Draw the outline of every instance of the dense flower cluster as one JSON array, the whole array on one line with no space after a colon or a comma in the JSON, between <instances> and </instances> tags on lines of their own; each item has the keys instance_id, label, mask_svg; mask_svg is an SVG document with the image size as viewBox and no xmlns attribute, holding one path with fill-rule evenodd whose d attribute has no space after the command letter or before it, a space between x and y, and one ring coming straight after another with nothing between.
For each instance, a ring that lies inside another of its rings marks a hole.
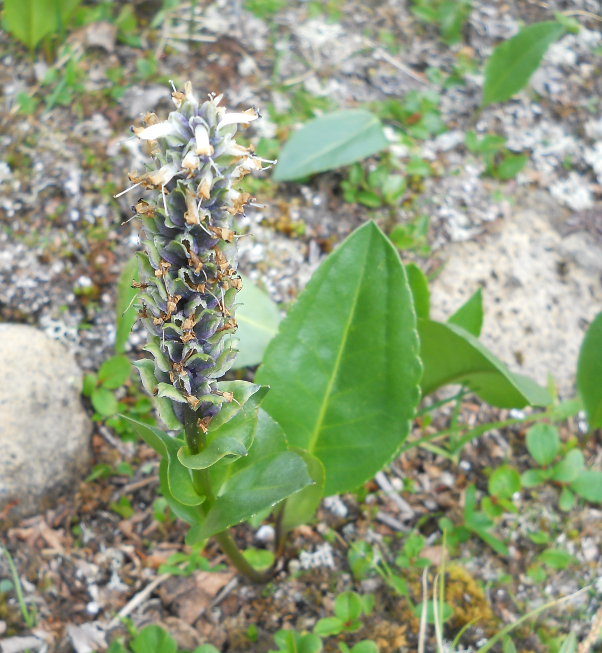
<instances>
[{"instance_id":1,"label":"dense flower cluster","mask_svg":"<svg viewBox=\"0 0 602 653\"><path fill-rule=\"evenodd\" d=\"M248 193L236 191L232 186L253 170L262 169L262 160L234 140L238 124L246 124L260 117L254 108L241 113L228 113L220 105L221 95L199 103L192 92L191 84L187 81L184 93L174 91L172 97L176 108L163 123L152 112L145 116L145 128L131 128L138 138L158 143L152 155L156 166L143 174L129 173L132 183L157 192L153 201L139 200L134 209L143 223L145 252L140 252L140 282L133 285L140 289L135 303L150 338L145 348L155 359L137 362L145 388L156 396L163 419L172 428L183 421L183 408L186 404L196 411L200 427L205 428L224 402L232 401L231 394L219 392L217 381L231 366L236 355L234 300L243 283L237 273L236 235L233 229L233 216L243 211L250 198Z\"/></svg>"}]
</instances>

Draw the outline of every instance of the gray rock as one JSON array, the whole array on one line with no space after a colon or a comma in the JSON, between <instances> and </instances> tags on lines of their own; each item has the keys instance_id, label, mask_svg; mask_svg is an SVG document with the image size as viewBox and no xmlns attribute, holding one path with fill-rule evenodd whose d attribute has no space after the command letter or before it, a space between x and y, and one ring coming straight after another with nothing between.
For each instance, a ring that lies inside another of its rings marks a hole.
<instances>
[{"instance_id":1,"label":"gray rock","mask_svg":"<svg viewBox=\"0 0 602 653\"><path fill-rule=\"evenodd\" d=\"M19 324L0 324L0 511L14 500L20 503L9 511L9 519L35 514L49 507L60 493L70 489L86 470L91 456L90 443L91 423L81 404L82 373L74 359L61 344L33 327Z\"/></svg>"}]
</instances>

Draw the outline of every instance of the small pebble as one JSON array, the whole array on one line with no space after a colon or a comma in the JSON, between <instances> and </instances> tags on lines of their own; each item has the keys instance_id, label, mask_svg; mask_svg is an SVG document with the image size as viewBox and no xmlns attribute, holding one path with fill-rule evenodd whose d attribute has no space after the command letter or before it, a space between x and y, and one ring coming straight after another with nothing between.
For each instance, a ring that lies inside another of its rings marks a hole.
<instances>
[{"instance_id":1,"label":"small pebble","mask_svg":"<svg viewBox=\"0 0 602 653\"><path fill-rule=\"evenodd\" d=\"M274 528L270 525L262 525L258 530L255 536L256 540L260 542L273 542L275 538L275 532Z\"/></svg>"}]
</instances>

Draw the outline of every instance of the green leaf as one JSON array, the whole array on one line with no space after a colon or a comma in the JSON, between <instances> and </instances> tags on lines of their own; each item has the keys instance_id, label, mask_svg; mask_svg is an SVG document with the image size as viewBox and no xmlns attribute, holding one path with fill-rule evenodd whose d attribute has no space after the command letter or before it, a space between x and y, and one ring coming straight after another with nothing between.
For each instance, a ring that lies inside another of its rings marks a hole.
<instances>
[{"instance_id":1,"label":"green leaf","mask_svg":"<svg viewBox=\"0 0 602 653\"><path fill-rule=\"evenodd\" d=\"M483 320L483 315L482 292L480 286L475 293L452 315L448 318L448 322L459 326L477 338L479 337L481 331Z\"/></svg>"},{"instance_id":2,"label":"green leaf","mask_svg":"<svg viewBox=\"0 0 602 653\"><path fill-rule=\"evenodd\" d=\"M307 450L321 460L326 470L325 495L351 490L369 479L390 460L407 436L411 419L419 399L420 365L413 307L404 269L393 246L373 222L369 222L350 235L320 266L280 326L279 333L269 345L262 366L257 372L256 380L271 387L263 407L282 426L291 444Z\"/></svg>"},{"instance_id":3,"label":"green leaf","mask_svg":"<svg viewBox=\"0 0 602 653\"><path fill-rule=\"evenodd\" d=\"M573 34L579 34L581 26L579 22L575 17L569 16L557 11L558 12L554 12L554 18L560 23L564 26L567 31Z\"/></svg>"},{"instance_id":4,"label":"green leaf","mask_svg":"<svg viewBox=\"0 0 602 653\"><path fill-rule=\"evenodd\" d=\"M595 503L602 503L602 472L588 469L579 472L579 476L570 484L570 488L581 497L590 502Z\"/></svg>"},{"instance_id":5,"label":"green leaf","mask_svg":"<svg viewBox=\"0 0 602 653\"><path fill-rule=\"evenodd\" d=\"M582 404L579 398L575 398L560 402L559 404L550 409L548 415L551 422L558 422L563 421L578 414L579 411L582 410Z\"/></svg>"},{"instance_id":6,"label":"green leaf","mask_svg":"<svg viewBox=\"0 0 602 653\"><path fill-rule=\"evenodd\" d=\"M272 567L275 559L274 554L269 550L250 547L243 551L243 556L252 567L259 571L264 571Z\"/></svg>"},{"instance_id":7,"label":"green leaf","mask_svg":"<svg viewBox=\"0 0 602 653\"><path fill-rule=\"evenodd\" d=\"M560 441L557 428L551 425L542 423L538 423L528 429L526 436L526 445L529 452L538 464L542 466L547 466L553 461L557 454L560 446Z\"/></svg>"},{"instance_id":8,"label":"green leaf","mask_svg":"<svg viewBox=\"0 0 602 653\"><path fill-rule=\"evenodd\" d=\"M128 498L125 496L121 496L118 502L111 501L109 505L111 509L122 517L122 519L128 519L134 515L135 513Z\"/></svg>"},{"instance_id":9,"label":"green leaf","mask_svg":"<svg viewBox=\"0 0 602 653\"><path fill-rule=\"evenodd\" d=\"M117 400L112 392L106 388L102 387L93 390L91 397L91 403L95 410L102 416L106 417L114 415L118 409L118 404Z\"/></svg>"},{"instance_id":10,"label":"green leaf","mask_svg":"<svg viewBox=\"0 0 602 653\"><path fill-rule=\"evenodd\" d=\"M494 175L496 179L507 180L514 178L524 167L528 161L528 157L525 155L511 155L507 154L499 165L495 168Z\"/></svg>"},{"instance_id":11,"label":"green leaf","mask_svg":"<svg viewBox=\"0 0 602 653\"><path fill-rule=\"evenodd\" d=\"M527 531L526 533L528 537L534 544L543 545L549 543L550 539L549 535L542 531L537 531L533 532Z\"/></svg>"},{"instance_id":12,"label":"green leaf","mask_svg":"<svg viewBox=\"0 0 602 653\"><path fill-rule=\"evenodd\" d=\"M439 604L437 605L438 619L443 621L444 623L453 617L453 610L449 604L445 603L443 605L443 614L441 615L439 611ZM435 617L434 602L430 599L427 603L426 615L428 624L435 624ZM414 606L413 612L416 617L421 618L423 608L423 604L419 603Z\"/></svg>"},{"instance_id":13,"label":"green leaf","mask_svg":"<svg viewBox=\"0 0 602 653\"><path fill-rule=\"evenodd\" d=\"M569 483L577 479L585 464L584 455L580 449L575 448L569 451L560 462L552 467L550 477L551 480L563 483Z\"/></svg>"},{"instance_id":14,"label":"green leaf","mask_svg":"<svg viewBox=\"0 0 602 653\"><path fill-rule=\"evenodd\" d=\"M335 601L334 612L336 616L344 623L356 620L362 613L362 602L360 597L356 592L347 591L338 595Z\"/></svg>"},{"instance_id":15,"label":"green leaf","mask_svg":"<svg viewBox=\"0 0 602 653\"><path fill-rule=\"evenodd\" d=\"M344 623L336 617L319 619L314 628L314 634L315 634L321 637L326 637L339 634L344 629Z\"/></svg>"},{"instance_id":16,"label":"green leaf","mask_svg":"<svg viewBox=\"0 0 602 653\"><path fill-rule=\"evenodd\" d=\"M243 286L236 299L241 305L236 308L236 319L238 326L236 337L239 341L237 345L239 352L232 369L235 369L257 365L262 361L265 350L271 339L276 335L281 318L279 308L265 292L261 290L248 279L242 276Z\"/></svg>"},{"instance_id":17,"label":"green leaf","mask_svg":"<svg viewBox=\"0 0 602 653\"><path fill-rule=\"evenodd\" d=\"M502 643L502 653L517 653L517 650L509 635L504 635Z\"/></svg>"},{"instance_id":18,"label":"green leaf","mask_svg":"<svg viewBox=\"0 0 602 653\"><path fill-rule=\"evenodd\" d=\"M412 295L417 318L429 319L430 315L430 293L427 279L423 271L415 263L410 263L405 265L408 282Z\"/></svg>"},{"instance_id":19,"label":"green leaf","mask_svg":"<svg viewBox=\"0 0 602 653\"><path fill-rule=\"evenodd\" d=\"M4 18L11 33L32 51L43 37L57 30L57 2L50 0L4 0Z\"/></svg>"},{"instance_id":20,"label":"green leaf","mask_svg":"<svg viewBox=\"0 0 602 653\"><path fill-rule=\"evenodd\" d=\"M559 653L575 653L577 646L577 640L576 633L571 630L563 642L558 652Z\"/></svg>"},{"instance_id":21,"label":"green leaf","mask_svg":"<svg viewBox=\"0 0 602 653\"><path fill-rule=\"evenodd\" d=\"M480 528L470 528L470 530L476 534L495 551L501 555L505 556L509 556L510 552L504 543L487 530Z\"/></svg>"},{"instance_id":22,"label":"green leaf","mask_svg":"<svg viewBox=\"0 0 602 653\"><path fill-rule=\"evenodd\" d=\"M142 629L136 637L130 642L130 646L134 653L177 653L177 644L170 634L160 627L156 625L149 625Z\"/></svg>"},{"instance_id":23,"label":"green leaf","mask_svg":"<svg viewBox=\"0 0 602 653\"><path fill-rule=\"evenodd\" d=\"M123 353L132 328L137 318L137 312L132 303L138 291L132 287L132 281L139 281L139 271L138 258L133 255L126 263L120 275L117 287L116 316L116 334L114 347L117 353Z\"/></svg>"},{"instance_id":24,"label":"green leaf","mask_svg":"<svg viewBox=\"0 0 602 653\"><path fill-rule=\"evenodd\" d=\"M363 640L363 641L356 643L351 650L351 653L379 653L378 647L376 643L370 640Z\"/></svg>"},{"instance_id":25,"label":"green leaf","mask_svg":"<svg viewBox=\"0 0 602 653\"><path fill-rule=\"evenodd\" d=\"M252 444L257 422L257 413L260 404L269 388L251 384L247 384L256 390L246 401L235 403L238 409L235 415L216 429L209 429L207 436L207 447L202 451L193 455L185 444L178 452L179 461L186 467L190 469L206 469L219 461L224 462L232 462L242 456L246 456Z\"/></svg>"},{"instance_id":26,"label":"green leaf","mask_svg":"<svg viewBox=\"0 0 602 653\"><path fill-rule=\"evenodd\" d=\"M515 36L496 47L486 65L482 105L486 106L494 102L503 102L523 88L528 82L531 76L537 69L549 45L559 38L564 31L564 26L555 21L550 21L532 24L524 28Z\"/></svg>"},{"instance_id":27,"label":"green leaf","mask_svg":"<svg viewBox=\"0 0 602 653\"><path fill-rule=\"evenodd\" d=\"M97 385L97 378L95 374L85 374L83 384L82 390L82 394L86 397L91 397L91 396Z\"/></svg>"},{"instance_id":28,"label":"green leaf","mask_svg":"<svg viewBox=\"0 0 602 653\"><path fill-rule=\"evenodd\" d=\"M104 387L110 389L115 389L123 385L128 379L131 369L131 364L128 358L124 355L116 355L106 360L101 366L98 372L98 382Z\"/></svg>"},{"instance_id":29,"label":"green leaf","mask_svg":"<svg viewBox=\"0 0 602 653\"><path fill-rule=\"evenodd\" d=\"M547 391L521 375L510 372L505 365L483 346L481 342L468 332L454 324L418 319L418 327L424 371L422 382L422 392L426 395L447 384L460 384L468 387L489 404L502 408L521 408L527 405L542 406L549 405L552 401Z\"/></svg>"},{"instance_id":30,"label":"green leaf","mask_svg":"<svg viewBox=\"0 0 602 653\"><path fill-rule=\"evenodd\" d=\"M178 502L188 506L198 506L204 501L205 497L200 495L195 491L189 471L178 459L178 453L184 441L171 437L157 428L124 415L120 416L130 423L135 432L152 448L167 461L167 476L170 492Z\"/></svg>"},{"instance_id":31,"label":"green leaf","mask_svg":"<svg viewBox=\"0 0 602 653\"><path fill-rule=\"evenodd\" d=\"M169 487L168 476L168 464L166 459L162 459L160 463L159 470L160 490L170 509L175 515L192 526L200 524L203 518L203 516L197 507L186 505L178 501L173 495Z\"/></svg>"},{"instance_id":32,"label":"green leaf","mask_svg":"<svg viewBox=\"0 0 602 653\"><path fill-rule=\"evenodd\" d=\"M202 525L187 539L187 543L192 544L205 539L229 527L239 523L272 506L312 483L303 459L293 452L279 452L266 457L232 475L223 485L215 502L208 512Z\"/></svg>"},{"instance_id":33,"label":"green leaf","mask_svg":"<svg viewBox=\"0 0 602 653\"><path fill-rule=\"evenodd\" d=\"M571 510L574 506L575 502L575 496L568 487L563 487L559 499L559 507L561 511L567 512Z\"/></svg>"},{"instance_id":34,"label":"green leaf","mask_svg":"<svg viewBox=\"0 0 602 653\"><path fill-rule=\"evenodd\" d=\"M301 456L306 464L310 478L314 481L314 485L310 485L286 499L283 508L283 513L280 519L281 532L285 534L297 527L312 520L323 496L325 480L325 472L324 467L320 460L308 452L298 447L291 447L291 450Z\"/></svg>"},{"instance_id":35,"label":"green leaf","mask_svg":"<svg viewBox=\"0 0 602 653\"><path fill-rule=\"evenodd\" d=\"M524 472L521 476L521 483L522 487L529 488L534 487L543 483L548 479L548 475L543 470L533 469Z\"/></svg>"},{"instance_id":36,"label":"green leaf","mask_svg":"<svg viewBox=\"0 0 602 653\"><path fill-rule=\"evenodd\" d=\"M575 561L574 557L564 551L556 549L547 549L540 554L537 558L547 566L556 570L561 570L566 568L573 562Z\"/></svg>"},{"instance_id":37,"label":"green leaf","mask_svg":"<svg viewBox=\"0 0 602 653\"><path fill-rule=\"evenodd\" d=\"M106 653L130 653L125 647L120 639L114 639Z\"/></svg>"},{"instance_id":38,"label":"green leaf","mask_svg":"<svg viewBox=\"0 0 602 653\"><path fill-rule=\"evenodd\" d=\"M194 649L195 650L191 653L220 653L220 652L217 648L210 644L202 644L202 645Z\"/></svg>"},{"instance_id":39,"label":"green leaf","mask_svg":"<svg viewBox=\"0 0 602 653\"><path fill-rule=\"evenodd\" d=\"M385 136L380 122L376 116L366 110L351 109L337 111L312 120L293 133L282 149L278 163L275 168L273 178L278 182L297 179L315 173L335 169L358 161L386 148L389 144Z\"/></svg>"},{"instance_id":40,"label":"green leaf","mask_svg":"<svg viewBox=\"0 0 602 653\"><path fill-rule=\"evenodd\" d=\"M589 327L584 338L580 351L577 368L577 388L582 399L590 429L602 428L602 311L595 318Z\"/></svg>"},{"instance_id":41,"label":"green leaf","mask_svg":"<svg viewBox=\"0 0 602 653\"><path fill-rule=\"evenodd\" d=\"M490 477L488 483L488 489L490 494L501 499L510 499L514 494L520 490L521 484L519 474L517 470L507 465L503 465L496 469Z\"/></svg>"}]
</instances>

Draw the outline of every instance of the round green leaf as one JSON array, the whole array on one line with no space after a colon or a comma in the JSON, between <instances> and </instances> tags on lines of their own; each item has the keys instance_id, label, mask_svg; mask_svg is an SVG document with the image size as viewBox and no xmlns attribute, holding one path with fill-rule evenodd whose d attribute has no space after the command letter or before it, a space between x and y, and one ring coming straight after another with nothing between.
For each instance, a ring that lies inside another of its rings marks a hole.
<instances>
[{"instance_id":1,"label":"round green leaf","mask_svg":"<svg viewBox=\"0 0 602 653\"><path fill-rule=\"evenodd\" d=\"M575 502L575 497L573 493L569 488L563 486L559 499L559 506L560 510L566 512L570 511L573 507Z\"/></svg>"},{"instance_id":2,"label":"round green leaf","mask_svg":"<svg viewBox=\"0 0 602 653\"><path fill-rule=\"evenodd\" d=\"M560 441L557 428L548 424L539 423L534 425L527 431L526 438L526 445L529 452L536 462L543 466L547 466L553 461L557 454L560 446Z\"/></svg>"},{"instance_id":3,"label":"round green leaf","mask_svg":"<svg viewBox=\"0 0 602 653\"><path fill-rule=\"evenodd\" d=\"M520 490L521 485L520 476L517 470L507 465L502 465L492 473L489 479L488 484L489 493L501 499L510 499L514 494Z\"/></svg>"},{"instance_id":4,"label":"round green leaf","mask_svg":"<svg viewBox=\"0 0 602 653\"><path fill-rule=\"evenodd\" d=\"M264 571L270 568L273 564L275 559L274 555L271 551L264 549L259 549L251 547L243 551L244 558L258 571Z\"/></svg>"},{"instance_id":5,"label":"round green leaf","mask_svg":"<svg viewBox=\"0 0 602 653\"><path fill-rule=\"evenodd\" d=\"M170 634L160 627L156 625L149 625L142 629L134 639L130 642L130 646L134 653L177 653L177 646L176 641L172 638Z\"/></svg>"},{"instance_id":6,"label":"round green leaf","mask_svg":"<svg viewBox=\"0 0 602 653\"><path fill-rule=\"evenodd\" d=\"M548 476L544 472L544 470L532 469L524 472L521 476L521 486L527 488L534 487L543 483L547 480Z\"/></svg>"},{"instance_id":7,"label":"round green leaf","mask_svg":"<svg viewBox=\"0 0 602 653\"><path fill-rule=\"evenodd\" d=\"M602 503L602 472L588 469L585 469L579 473L578 477L570 484L571 489L584 499L593 503Z\"/></svg>"},{"instance_id":8,"label":"round green leaf","mask_svg":"<svg viewBox=\"0 0 602 653\"><path fill-rule=\"evenodd\" d=\"M343 630L344 624L338 617L330 617L321 619L317 622L314 628L314 633L322 637L326 637L339 634Z\"/></svg>"},{"instance_id":9,"label":"round green leaf","mask_svg":"<svg viewBox=\"0 0 602 653\"><path fill-rule=\"evenodd\" d=\"M369 222L349 236L321 265L280 326L279 333L268 346L262 367L258 371L255 381L271 386L263 407L281 426L291 444L309 451L324 464L326 475L324 493L328 495L351 490L372 477L391 459L407 436L419 395L420 362L417 353L418 345L412 301L404 270L395 249L374 223Z\"/></svg>"},{"instance_id":10,"label":"round green leaf","mask_svg":"<svg viewBox=\"0 0 602 653\"><path fill-rule=\"evenodd\" d=\"M356 620L362 614L362 602L360 596L354 592L348 591L338 595L335 601L334 611L336 616L345 623Z\"/></svg>"},{"instance_id":11,"label":"round green leaf","mask_svg":"<svg viewBox=\"0 0 602 653\"><path fill-rule=\"evenodd\" d=\"M128 378L131 370L131 364L128 358L124 355L116 355L105 361L101 366L98 373L98 382L104 387L110 389L115 389L123 385Z\"/></svg>"},{"instance_id":12,"label":"round green leaf","mask_svg":"<svg viewBox=\"0 0 602 653\"><path fill-rule=\"evenodd\" d=\"M378 647L376 643L370 640L365 640L355 644L351 650L351 653L379 653Z\"/></svg>"},{"instance_id":13,"label":"round green leaf","mask_svg":"<svg viewBox=\"0 0 602 653\"><path fill-rule=\"evenodd\" d=\"M577 479L585 464L583 453L580 449L571 449L560 462L551 468L551 480L564 483L569 483Z\"/></svg>"},{"instance_id":14,"label":"round green leaf","mask_svg":"<svg viewBox=\"0 0 602 653\"><path fill-rule=\"evenodd\" d=\"M91 403L95 410L101 415L106 417L114 415L118 409L118 404L117 400L112 392L106 388L101 387L94 390L91 397Z\"/></svg>"}]
</instances>

